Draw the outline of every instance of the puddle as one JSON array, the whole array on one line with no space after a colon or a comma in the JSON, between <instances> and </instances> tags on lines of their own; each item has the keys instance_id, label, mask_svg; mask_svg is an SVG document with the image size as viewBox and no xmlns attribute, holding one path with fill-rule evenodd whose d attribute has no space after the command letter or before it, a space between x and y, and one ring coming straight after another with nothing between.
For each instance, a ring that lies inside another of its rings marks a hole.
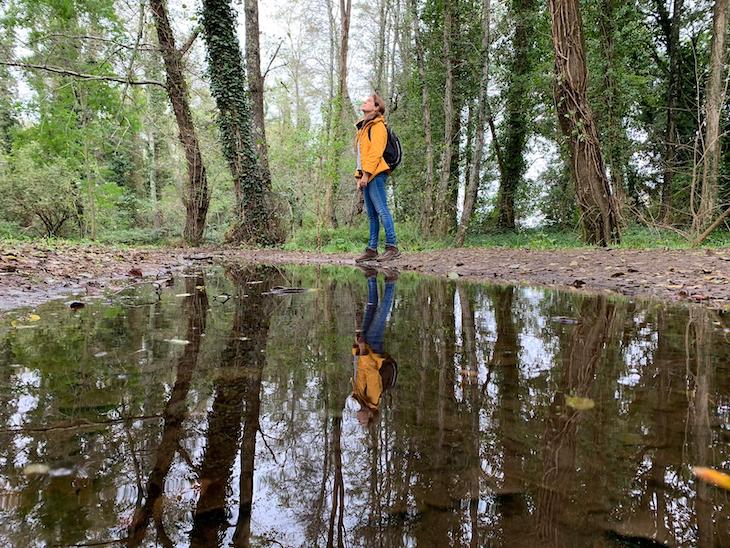
<instances>
[{"instance_id":1,"label":"puddle","mask_svg":"<svg viewBox=\"0 0 730 548\"><path fill-rule=\"evenodd\" d=\"M463 284L408 275L368 278L357 269L243 267L178 276L172 284L148 284L71 308L66 300L1 315L0 323L0 544L7 546L118 544L137 546L604 546L683 545L722 546L730 544L730 492L696 481L690 469L697 464L730 472L730 344L727 318L709 310L537 289Z\"/></svg>"}]
</instances>

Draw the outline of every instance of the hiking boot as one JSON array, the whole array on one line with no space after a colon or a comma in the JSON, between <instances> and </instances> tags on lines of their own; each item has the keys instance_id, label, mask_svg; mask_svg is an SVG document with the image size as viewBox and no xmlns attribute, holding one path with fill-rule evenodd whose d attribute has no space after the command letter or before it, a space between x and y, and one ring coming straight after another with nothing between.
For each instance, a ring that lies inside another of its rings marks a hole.
<instances>
[{"instance_id":1,"label":"hiking boot","mask_svg":"<svg viewBox=\"0 0 730 548\"><path fill-rule=\"evenodd\" d=\"M378 272L376 269L370 266L364 265L358 265L357 268L358 268L363 272L366 277L367 278L376 277Z\"/></svg>"},{"instance_id":2,"label":"hiking boot","mask_svg":"<svg viewBox=\"0 0 730 548\"><path fill-rule=\"evenodd\" d=\"M401 256L400 252L396 246L392 246L386 245L386 249L382 256L377 258L377 261L382 262L393 260Z\"/></svg>"},{"instance_id":3,"label":"hiking boot","mask_svg":"<svg viewBox=\"0 0 730 548\"><path fill-rule=\"evenodd\" d=\"M372 249L368 247L365 250L363 254L355 259L355 263L361 263L376 260L378 259L378 254L377 250Z\"/></svg>"},{"instance_id":4,"label":"hiking boot","mask_svg":"<svg viewBox=\"0 0 730 548\"><path fill-rule=\"evenodd\" d=\"M381 268L382 273L383 271L385 283L392 283L396 282L399 278L400 274L397 268L393 267L386 268Z\"/></svg>"}]
</instances>

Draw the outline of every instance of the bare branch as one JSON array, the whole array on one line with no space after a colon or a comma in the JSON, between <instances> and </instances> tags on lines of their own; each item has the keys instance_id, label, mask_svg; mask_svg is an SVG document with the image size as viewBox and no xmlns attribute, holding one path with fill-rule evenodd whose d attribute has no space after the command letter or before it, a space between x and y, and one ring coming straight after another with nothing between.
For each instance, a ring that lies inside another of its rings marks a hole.
<instances>
[{"instance_id":1,"label":"bare branch","mask_svg":"<svg viewBox=\"0 0 730 548\"><path fill-rule=\"evenodd\" d=\"M197 25L194 29L191 34L188 38L179 49L179 53L182 58L186 53L187 53L194 43L199 35L201 31L200 25Z\"/></svg>"},{"instance_id":2,"label":"bare branch","mask_svg":"<svg viewBox=\"0 0 730 548\"><path fill-rule=\"evenodd\" d=\"M82 73L63 68L46 65L0 60L0 65L29 69L42 70L49 72L86 80L101 81L108 81L132 85L154 85L166 88L163 82L152 80L133 80L112 75L97 75Z\"/></svg>"},{"instance_id":3,"label":"bare branch","mask_svg":"<svg viewBox=\"0 0 730 548\"><path fill-rule=\"evenodd\" d=\"M281 40L278 45L267 66L267 67L262 76L262 82L266 77L270 70L274 70L271 67L284 41L282 40ZM280 68L286 64L284 64L273 68Z\"/></svg>"}]
</instances>

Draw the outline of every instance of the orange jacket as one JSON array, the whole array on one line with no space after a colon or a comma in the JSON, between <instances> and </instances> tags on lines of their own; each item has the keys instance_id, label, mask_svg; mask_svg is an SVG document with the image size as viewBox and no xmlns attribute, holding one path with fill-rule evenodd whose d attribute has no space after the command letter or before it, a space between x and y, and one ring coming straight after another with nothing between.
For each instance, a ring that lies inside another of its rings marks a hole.
<instances>
[{"instance_id":1,"label":"orange jacket","mask_svg":"<svg viewBox=\"0 0 730 548\"><path fill-rule=\"evenodd\" d=\"M381 114L369 121L365 122L361 120L355 125L358 130L357 135L356 146L360 146L360 151L362 171L370 174L370 181L378 174L391 170L383 158L383 154L385 150L387 142L387 131L385 121ZM358 176L357 170L355 175Z\"/></svg>"},{"instance_id":2,"label":"orange jacket","mask_svg":"<svg viewBox=\"0 0 730 548\"><path fill-rule=\"evenodd\" d=\"M383 390L383 383L380 373L380 369L384 361L384 357L372 351L369 345L365 344L367 354L361 355L357 355L357 347L353 347L352 351L354 358L355 372L352 379L353 395L356 399L368 406L370 409L377 410Z\"/></svg>"}]
</instances>

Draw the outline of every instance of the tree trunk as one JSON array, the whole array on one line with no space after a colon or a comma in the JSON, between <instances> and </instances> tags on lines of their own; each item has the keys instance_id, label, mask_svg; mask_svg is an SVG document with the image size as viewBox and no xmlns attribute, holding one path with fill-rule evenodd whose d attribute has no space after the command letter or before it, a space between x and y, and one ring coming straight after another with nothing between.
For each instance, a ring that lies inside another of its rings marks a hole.
<instances>
[{"instance_id":1,"label":"tree trunk","mask_svg":"<svg viewBox=\"0 0 730 548\"><path fill-rule=\"evenodd\" d=\"M477 107L477 115L475 133L475 141L465 192L463 210L455 241L455 245L459 246L463 245L466 232L471 221L478 192L480 170L482 159L485 137L485 128L487 116L487 106L490 56L489 58L491 9L490 0L483 0L482 24L483 28L482 41L482 53L483 59L482 70Z\"/></svg>"},{"instance_id":2,"label":"tree trunk","mask_svg":"<svg viewBox=\"0 0 730 548\"><path fill-rule=\"evenodd\" d=\"M424 233L428 231L433 214L434 161L434 154L431 131L431 123L429 93L426 78L424 47L422 41L420 31L420 20L417 8L417 0L410 0L411 17L413 21L413 28L417 65L421 86L421 99L423 114L423 125L426 159L426 174L421 215L421 228Z\"/></svg>"},{"instance_id":3,"label":"tree trunk","mask_svg":"<svg viewBox=\"0 0 730 548\"><path fill-rule=\"evenodd\" d=\"M262 177L266 186L270 188L271 184L271 177L268 159L268 149L265 128L264 101L264 79L261 73L260 62L259 24L258 9L258 0L244 0L245 26L246 67L249 87L249 91L251 95L253 116L254 136L259 157L259 163ZM299 110L297 110L297 123L299 123Z\"/></svg>"},{"instance_id":4,"label":"tree trunk","mask_svg":"<svg viewBox=\"0 0 730 548\"><path fill-rule=\"evenodd\" d=\"M669 60L669 67L667 97L667 118L665 135L664 164L663 178L661 185L661 201L660 216L664 222L670 222L671 218L672 198L672 180L676 169L677 141L676 115L679 101L680 73L680 30L684 0L673 0L673 12L670 21L662 0L656 0L666 37Z\"/></svg>"},{"instance_id":5,"label":"tree trunk","mask_svg":"<svg viewBox=\"0 0 730 548\"><path fill-rule=\"evenodd\" d=\"M628 161L625 151L628 145L622 119L624 114L621 99L621 91L614 75L621 68L620 61L616 59L615 46L615 23L621 2L614 0L602 0L598 17L599 29L603 67L603 88L600 95L603 107L603 116L599 116L597 121L598 126L602 127L605 138L606 162L610 172L612 188L622 220L626 202L626 184L624 174L627 167Z\"/></svg>"},{"instance_id":6,"label":"tree trunk","mask_svg":"<svg viewBox=\"0 0 730 548\"><path fill-rule=\"evenodd\" d=\"M555 97L560 126L569 145L572 171L579 205L581 210L581 221L584 237L588 243L606 246L620 241L620 229L617 210L606 174L593 114L588 103L586 90L587 75L581 14L578 0L549 0L552 23L552 37L555 54L555 70L556 74Z\"/></svg>"},{"instance_id":7,"label":"tree trunk","mask_svg":"<svg viewBox=\"0 0 730 548\"><path fill-rule=\"evenodd\" d=\"M444 6L443 37L443 50L445 77L444 98L444 142L442 151L441 172L436 197L434 214L431 221L431 230L433 234L441 236L446 234L448 225L447 210L445 205L451 172L453 130L454 126L453 82L454 78L453 71L453 64L451 56L451 50L453 15L450 3L446 2Z\"/></svg>"},{"instance_id":8,"label":"tree trunk","mask_svg":"<svg viewBox=\"0 0 730 548\"><path fill-rule=\"evenodd\" d=\"M230 242L245 242L258 245L269 245L280 240L278 221L274 215L269 184L262 176L256 150L251 107L243 61L236 32L234 15L228 0L204 0L202 6L202 18L203 34L207 45L209 73L211 80L211 91L219 112L219 123L224 155L228 163L233 179L236 196L236 219L226 238Z\"/></svg>"},{"instance_id":9,"label":"tree trunk","mask_svg":"<svg viewBox=\"0 0 730 548\"><path fill-rule=\"evenodd\" d=\"M202 240L210 197L207 185L206 172L189 105L187 85L183 75L182 57L176 46L164 0L149 0L155 21L158 39L166 71L166 85L177 123L179 139L185 154L188 178L183 201L186 208L186 222L184 230L184 240L191 245L198 245Z\"/></svg>"},{"instance_id":10,"label":"tree trunk","mask_svg":"<svg viewBox=\"0 0 730 548\"><path fill-rule=\"evenodd\" d=\"M730 0L716 0L714 5L712 43L710 57L710 70L707 87L706 112L701 202L695 224L695 229L698 233L711 219L717 204L718 192L719 162L721 150L720 143L720 118L725 98L725 89L723 85L723 73L727 52L725 43L727 31L727 13Z\"/></svg>"},{"instance_id":11,"label":"tree trunk","mask_svg":"<svg viewBox=\"0 0 730 548\"><path fill-rule=\"evenodd\" d=\"M332 228L336 228L338 224L335 207L335 201L340 185L340 172L341 158L344 153L347 140L345 130L351 110L351 104L347 87L347 66L350 22L351 18L351 0L340 0L340 39L338 53L338 83L333 116L329 150L332 161L331 168L327 170L332 183L327 186L325 194L324 221L329 224Z\"/></svg>"},{"instance_id":12,"label":"tree trunk","mask_svg":"<svg viewBox=\"0 0 730 548\"><path fill-rule=\"evenodd\" d=\"M506 99L506 121L505 144L506 159L500 181L500 187L498 195L498 213L497 226L502 229L515 230L515 194L524 174L526 164L524 156L529 124L527 108L528 104L529 82L527 81L531 66L532 35L534 31L534 23L529 16L534 12L535 0L513 0L512 7L514 21L516 26L513 41L513 56L510 63L509 81Z\"/></svg>"}]
</instances>

